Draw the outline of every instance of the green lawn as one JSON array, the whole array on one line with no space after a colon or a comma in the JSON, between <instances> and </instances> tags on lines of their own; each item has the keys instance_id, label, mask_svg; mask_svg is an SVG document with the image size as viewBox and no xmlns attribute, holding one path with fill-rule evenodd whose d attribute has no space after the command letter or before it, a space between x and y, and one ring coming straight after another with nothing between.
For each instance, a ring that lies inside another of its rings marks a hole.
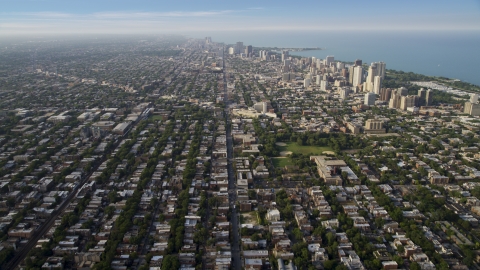
<instances>
[{"instance_id":1,"label":"green lawn","mask_svg":"<svg viewBox=\"0 0 480 270\"><path fill-rule=\"evenodd\" d=\"M292 162L290 158L286 157L287 158L272 158L273 165L278 168L282 168L286 166L287 165L292 165Z\"/></svg>"},{"instance_id":2,"label":"green lawn","mask_svg":"<svg viewBox=\"0 0 480 270\"><path fill-rule=\"evenodd\" d=\"M299 145L295 142L290 142L285 146L277 146L280 152L281 151L290 151L294 153L307 155L310 154L315 155L319 155L323 153L325 151L333 151L333 149L327 146L327 147L307 146L301 146Z\"/></svg>"},{"instance_id":3,"label":"green lawn","mask_svg":"<svg viewBox=\"0 0 480 270\"><path fill-rule=\"evenodd\" d=\"M156 121L161 120L164 118L160 115L153 115L152 118L152 120Z\"/></svg>"}]
</instances>

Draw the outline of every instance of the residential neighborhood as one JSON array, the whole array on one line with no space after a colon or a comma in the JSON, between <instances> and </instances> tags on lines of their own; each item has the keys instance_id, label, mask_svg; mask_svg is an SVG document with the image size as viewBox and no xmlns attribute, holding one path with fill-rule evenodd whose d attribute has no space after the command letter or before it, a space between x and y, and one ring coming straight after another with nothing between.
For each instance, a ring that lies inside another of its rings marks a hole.
<instances>
[{"instance_id":1,"label":"residential neighborhood","mask_svg":"<svg viewBox=\"0 0 480 270\"><path fill-rule=\"evenodd\" d=\"M333 56L322 59L300 57L285 49L256 47L175 36L160 36L126 40L115 39L32 43L17 43L15 49L0 52L0 269L202 269L479 269L480 248L480 112L477 93L444 79L386 69L385 62L364 63L360 60L336 61ZM34 57L24 57L34 50Z\"/></svg>"}]
</instances>

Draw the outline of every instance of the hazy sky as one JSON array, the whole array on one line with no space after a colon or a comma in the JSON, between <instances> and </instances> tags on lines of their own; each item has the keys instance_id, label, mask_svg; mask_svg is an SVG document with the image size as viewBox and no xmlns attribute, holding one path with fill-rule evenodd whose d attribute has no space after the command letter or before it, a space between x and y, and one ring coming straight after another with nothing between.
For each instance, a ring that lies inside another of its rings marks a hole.
<instances>
[{"instance_id":1,"label":"hazy sky","mask_svg":"<svg viewBox=\"0 0 480 270\"><path fill-rule=\"evenodd\" d=\"M328 1L318 0L309 1L257 0L173 0L169 1L159 0L9 0L0 0L0 35L20 34L95 33L129 34L134 33L182 33L224 31L311 30L480 30L480 0L369 0L365 1L359 0Z\"/></svg>"}]
</instances>

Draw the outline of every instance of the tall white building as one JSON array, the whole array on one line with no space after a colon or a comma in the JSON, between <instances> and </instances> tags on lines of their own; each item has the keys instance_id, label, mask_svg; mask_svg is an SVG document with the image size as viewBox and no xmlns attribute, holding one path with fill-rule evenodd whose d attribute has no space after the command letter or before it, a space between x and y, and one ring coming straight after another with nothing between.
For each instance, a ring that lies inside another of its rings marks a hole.
<instances>
[{"instance_id":1,"label":"tall white building","mask_svg":"<svg viewBox=\"0 0 480 270\"><path fill-rule=\"evenodd\" d=\"M375 76L373 86L373 93L377 94L378 96L380 93L380 92L382 80L381 76Z\"/></svg>"},{"instance_id":2,"label":"tall white building","mask_svg":"<svg viewBox=\"0 0 480 270\"><path fill-rule=\"evenodd\" d=\"M377 76L377 68L375 64L376 63L372 63L368 70L368 74L366 78L364 91L371 92L373 91L373 87L374 81L375 76Z\"/></svg>"},{"instance_id":3,"label":"tall white building","mask_svg":"<svg viewBox=\"0 0 480 270\"><path fill-rule=\"evenodd\" d=\"M311 82L311 79L309 78L305 78L304 81L304 86L305 88L310 86Z\"/></svg>"},{"instance_id":4,"label":"tall white building","mask_svg":"<svg viewBox=\"0 0 480 270\"><path fill-rule=\"evenodd\" d=\"M386 64L383 62L378 62L377 67L377 72L378 76L379 76L383 79L384 79L386 71Z\"/></svg>"},{"instance_id":5,"label":"tall white building","mask_svg":"<svg viewBox=\"0 0 480 270\"><path fill-rule=\"evenodd\" d=\"M232 55L235 53L235 49L232 47L231 46L228 50L228 52L231 56Z\"/></svg>"},{"instance_id":6,"label":"tall white building","mask_svg":"<svg viewBox=\"0 0 480 270\"><path fill-rule=\"evenodd\" d=\"M345 100L348 96L350 90L348 88L344 87L343 87L339 90L340 96L340 98Z\"/></svg>"},{"instance_id":7,"label":"tall white building","mask_svg":"<svg viewBox=\"0 0 480 270\"><path fill-rule=\"evenodd\" d=\"M480 104L469 102L471 101L467 101L464 105L464 113L468 114L472 116L480 116Z\"/></svg>"},{"instance_id":8,"label":"tall white building","mask_svg":"<svg viewBox=\"0 0 480 270\"><path fill-rule=\"evenodd\" d=\"M354 73L353 78L352 85L356 87L362 84L363 76L363 68L361 66L358 66L354 67Z\"/></svg>"},{"instance_id":9,"label":"tall white building","mask_svg":"<svg viewBox=\"0 0 480 270\"><path fill-rule=\"evenodd\" d=\"M323 79L320 83L320 89L324 91L327 90L328 85L328 81L324 80Z\"/></svg>"},{"instance_id":10,"label":"tall white building","mask_svg":"<svg viewBox=\"0 0 480 270\"><path fill-rule=\"evenodd\" d=\"M259 57L263 60L270 60L270 52L265 50L261 50L260 52L259 50ZM288 61L290 60L284 60L284 62Z\"/></svg>"},{"instance_id":11,"label":"tall white building","mask_svg":"<svg viewBox=\"0 0 480 270\"><path fill-rule=\"evenodd\" d=\"M472 103L476 103L478 102L478 98L479 98L478 94L471 94L470 98L470 102Z\"/></svg>"},{"instance_id":12,"label":"tall white building","mask_svg":"<svg viewBox=\"0 0 480 270\"><path fill-rule=\"evenodd\" d=\"M320 85L321 79L321 75L317 75L316 78L316 85Z\"/></svg>"}]
</instances>

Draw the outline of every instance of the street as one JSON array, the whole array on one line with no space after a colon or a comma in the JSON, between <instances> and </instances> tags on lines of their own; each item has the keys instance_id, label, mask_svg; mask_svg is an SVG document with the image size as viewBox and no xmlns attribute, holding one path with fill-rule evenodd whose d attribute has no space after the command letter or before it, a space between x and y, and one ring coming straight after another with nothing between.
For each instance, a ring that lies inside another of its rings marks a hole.
<instances>
[{"instance_id":1,"label":"street","mask_svg":"<svg viewBox=\"0 0 480 270\"><path fill-rule=\"evenodd\" d=\"M229 201L235 206L237 190L236 192L235 177L232 161L233 159L233 142L231 132L231 128L228 123L229 117L229 113L227 110L226 115L226 120L227 126L226 130L227 142L228 176L229 185ZM241 256L240 256L239 233L240 231L238 222L238 215L236 207L232 207L231 210L232 212L230 221L232 225L233 242L231 243L232 251L232 263L233 269L238 270L242 269ZM225 58L223 54L223 65L224 95L225 93L224 99L227 109L228 107L228 98L226 77L226 73Z\"/></svg>"}]
</instances>

